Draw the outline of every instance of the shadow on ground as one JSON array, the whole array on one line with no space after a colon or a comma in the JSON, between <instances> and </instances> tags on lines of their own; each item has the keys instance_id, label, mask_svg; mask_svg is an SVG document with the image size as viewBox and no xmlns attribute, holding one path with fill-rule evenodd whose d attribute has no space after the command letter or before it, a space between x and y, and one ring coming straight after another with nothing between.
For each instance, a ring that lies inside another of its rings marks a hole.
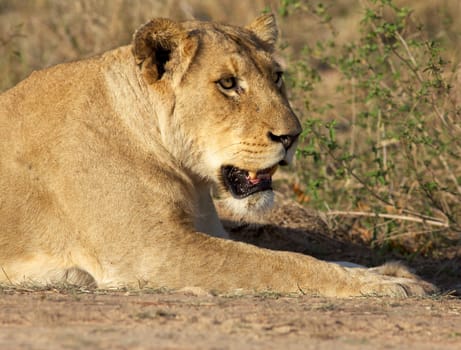
<instances>
[{"instance_id":1,"label":"shadow on ground","mask_svg":"<svg viewBox=\"0 0 461 350\"><path fill-rule=\"evenodd\" d=\"M420 276L438 286L443 293L461 296L461 247L453 247L445 251L438 251L430 256L415 255L407 256L391 250L373 249L367 244L351 240L347 232L331 229L320 213L308 209L291 200L284 199L281 195L277 195L276 205L273 211L258 222L247 223L240 218L232 217L222 204L217 203L218 210L232 239L245 242L269 249L291 251L310 255L323 260L334 261L347 261L371 267L379 265L387 261L401 261L410 267Z\"/></svg>"}]
</instances>

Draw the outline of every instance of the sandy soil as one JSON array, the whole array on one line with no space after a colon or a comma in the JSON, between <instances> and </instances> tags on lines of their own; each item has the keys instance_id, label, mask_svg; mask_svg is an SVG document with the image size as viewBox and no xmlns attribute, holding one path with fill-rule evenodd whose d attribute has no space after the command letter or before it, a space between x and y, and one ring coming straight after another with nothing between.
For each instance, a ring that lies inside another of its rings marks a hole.
<instances>
[{"instance_id":1,"label":"sandy soil","mask_svg":"<svg viewBox=\"0 0 461 350\"><path fill-rule=\"evenodd\" d=\"M372 298L337 299L302 296L293 297L268 295L231 297L202 295L181 292L171 293L138 294L114 292L107 294L93 293L86 294L52 291L17 292L5 294L0 298L0 349L205 349L387 349L392 348L411 349L461 349L461 300L448 298L408 299Z\"/></svg>"},{"instance_id":2,"label":"sandy soil","mask_svg":"<svg viewBox=\"0 0 461 350\"><path fill-rule=\"evenodd\" d=\"M397 299L387 298L363 298L341 299L306 296L293 296L270 293L255 295L211 295L201 290L165 291L142 290L138 291L87 291L70 287L35 289L0 286L0 349L285 349L461 349L461 299L455 296L460 290L460 253L454 252L436 259L420 257L410 263L420 275L441 287L443 295L424 298ZM332 232L319 216L291 202L279 200L279 206L263 223L248 225L228 216L226 224L233 238L270 248L296 251L331 260L348 260L368 265L395 258L391 253L384 256L348 238L346 233Z\"/></svg>"}]
</instances>

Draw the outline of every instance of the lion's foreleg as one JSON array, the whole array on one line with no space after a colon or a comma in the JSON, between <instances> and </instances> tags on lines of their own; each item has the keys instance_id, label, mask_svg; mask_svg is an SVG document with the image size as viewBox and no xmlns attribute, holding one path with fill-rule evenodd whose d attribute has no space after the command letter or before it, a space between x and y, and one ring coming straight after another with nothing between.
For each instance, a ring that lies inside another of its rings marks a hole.
<instances>
[{"instance_id":1,"label":"lion's foreleg","mask_svg":"<svg viewBox=\"0 0 461 350\"><path fill-rule=\"evenodd\" d=\"M324 262L308 256L294 253L273 251L259 248L248 244L221 239L198 233L190 233L178 234L174 246L163 247L163 263L157 266L155 274L148 278L174 288L193 286L209 290L223 291L244 290L251 292L255 292L271 290L281 292L293 292L331 296L388 295L395 296L418 295L431 291L433 287L428 283L418 280L385 276L367 269L357 268L346 268L333 263Z\"/></svg>"}]
</instances>

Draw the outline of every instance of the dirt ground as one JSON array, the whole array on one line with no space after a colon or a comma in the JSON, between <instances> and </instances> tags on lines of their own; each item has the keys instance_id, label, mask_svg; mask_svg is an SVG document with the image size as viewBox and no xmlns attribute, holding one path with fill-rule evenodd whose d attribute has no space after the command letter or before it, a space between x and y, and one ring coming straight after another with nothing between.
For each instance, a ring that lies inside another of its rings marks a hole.
<instances>
[{"instance_id":1,"label":"dirt ground","mask_svg":"<svg viewBox=\"0 0 461 350\"><path fill-rule=\"evenodd\" d=\"M144 294L115 292L109 293L66 293L51 290L38 292L16 291L12 294L3 294L0 300L0 349L224 349L396 349L461 349L461 301L449 298L406 299L372 298L337 299L302 296L292 297L268 295L232 297L203 295L199 296L184 292Z\"/></svg>"},{"instance_id":2,"label":"dirt ground","mask_svg":"<svg viewBox=\"0 0 461 350\"><path fill-rule=\"evenodd\" d=\"M68 286L57 288L0 287L0 349L244 349L461 349L461 300L458 296L460 291L460 252L452 252L439 259L423 257L412 259L409 264L424 278L437 284L441 289L440 295L423 298L398 299L388 298L360 298L340 299L301 295L278 295L270 292L256 295L213 295L201 290L164 291L140 290L88 291ZM227 216L226 225L234 238L269 248L297 251L330 260L347 260L369 265L396 258L393 254L378 253L348 238L347 233L333 232L317 213L310 212L296 204L279 198L279 205L273 213L261 223L249 225Z\"/></svg>"}]
</instances>

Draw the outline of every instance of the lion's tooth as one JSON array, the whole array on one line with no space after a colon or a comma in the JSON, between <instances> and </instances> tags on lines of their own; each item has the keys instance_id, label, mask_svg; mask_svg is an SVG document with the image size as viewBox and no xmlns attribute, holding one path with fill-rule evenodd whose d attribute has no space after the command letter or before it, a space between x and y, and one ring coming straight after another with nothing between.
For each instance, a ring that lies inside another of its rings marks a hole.
<instances>
[{"instance_id":1,"label":"lion's tooth","mask_svg":"<svg viewBox=\"0 0 461 350\"><path fill-rule=\"evenodd\" d=\"M249 178L251 179L255 179L257 177L257 173L255 172L249 171Z\"/></svg>"}]
</instances>

